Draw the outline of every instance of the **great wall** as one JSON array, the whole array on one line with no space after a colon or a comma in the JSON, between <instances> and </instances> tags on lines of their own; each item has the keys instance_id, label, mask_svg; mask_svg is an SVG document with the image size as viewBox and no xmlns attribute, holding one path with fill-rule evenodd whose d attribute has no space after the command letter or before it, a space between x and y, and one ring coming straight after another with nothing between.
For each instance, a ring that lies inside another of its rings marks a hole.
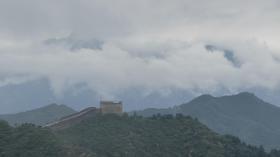
<instances>
[{"instance_id":1,"label":"great wall","mask_svg":"<svg viewBox=\"0 0 280 157\"><path fill-rule=\"evenodd\" d=\"M89 107L77 113L72 114L68 116L62 118L56 121L50 123L44 126L44 127L48 127L54 129L61 129L67 127L72 124L77 123L78 123L84 119L95 115L98 114L114 114L121 115L123 112L123 106L122 102L104 101L100 101L100 108L93 107Z\"/></svg>"}]
</instances>

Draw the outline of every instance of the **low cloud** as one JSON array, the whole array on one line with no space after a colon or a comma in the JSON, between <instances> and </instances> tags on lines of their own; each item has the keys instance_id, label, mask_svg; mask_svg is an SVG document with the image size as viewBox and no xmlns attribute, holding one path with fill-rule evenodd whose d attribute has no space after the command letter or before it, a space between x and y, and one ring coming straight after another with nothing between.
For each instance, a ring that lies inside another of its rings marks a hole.
<instances>
[{"instance_id":1,"label":"low cloud","mask_svg":"<svg viewBox=\"0 0 280 157\"><path fill-rule=\"evenodd\" d=\"M205 47L208 43L200 42L178 42L174 43L165 41L154 47L150 47L148 43L140 49L136 46L132 48L132 44L127 45L118 43L110 42L104 43L101 49L80 49L72 53L71 49L63 46L51 46L43 43L39 45L34 45L25 49L20 49L20 52L12 52L0 54L0 61L2 65L0 69L0 75L5 77L2 81L2 85L9 83L16 83L21 79L14 81L17 76L26 76L21 81L27 81L31 79L46 78L50 81L51 86L53 90L58 96L63 94L68 89L74 87L79 84L84 84L101 95L114 95L120 90L139 88L158 92L176 89L201 92L215 92L222 89L226 89L232 92L249 89L255 87L264 87L272 90L278 88L280 83L280 73L276 70L280 68L280 63L273 58L273 52L261 44L253 42L232 43L230 48L234 54L234 57L240 61L240 67L236 67L225 55L224 51L214 51L210 53ZM147 50L149 55L143 55ZM40 52L36 52L40 46Z\"/></svg>"},{"instance_id":2,"label":"low cloud","mask_svg":"<svg viewBox=\"0 0 280 157\"><path fill-rule=\"evenodd\" d=\"M269 0L265 3L261 0L252 1L248 0L225 1L219 0L210 1L178 0L171 1L167 0L152 0L134 1L124 0L118 1L106 0L56 1L52 0L46 1L29 0L22 2L13 0L5 1L0 1L0 86L11 84L18 84L29 80L48 79L52 89L57 96L63 95L64 92L78 84L82 84L102 95L114 95L120 90L140 88L149 91L156 91L160 93L167 93L175 89L201 93L225 90L232 92L250 89L259 87L271 90L279 89L280 79L279 44L280 36L279 32L280 22L279 0ZM211 51L209 45L213 46Z\"/></svg>"}]
</instances>

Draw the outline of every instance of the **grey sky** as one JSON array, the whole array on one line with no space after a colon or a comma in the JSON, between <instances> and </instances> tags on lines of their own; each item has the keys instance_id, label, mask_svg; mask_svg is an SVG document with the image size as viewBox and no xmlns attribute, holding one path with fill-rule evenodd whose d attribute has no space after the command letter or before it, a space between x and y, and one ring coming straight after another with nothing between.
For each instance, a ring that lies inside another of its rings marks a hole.
<instances>
[{"instance_id":1,"label":"grey sky","mask_svg":"<svg viewBox=\"0 0 280 157\"><path fill-rule=\"evenodd\" d=\"M120 90L125 90L141 88L146 93L156 92L166 95L170 94L175 89L196 93L214 93L218 91L225 91L232 93L258 88L263 88L270 91L279 90L280 84L280 2L276 0L214 0L210 1L202 0L143 0L139 1L123 0L118 1L110 0L27 0L23 1L13 0L0 0L0 87L11 85L19 85L28 81L43 79L47 79L53 92L60 98L68 90L80 84L84 84L104 97L115 97ZM222 50L229 50L239 66L233 65ZM219 48L210 52L204 47L210 44ZM102 43L101 48L95 49L97 43ZM45 44L50 39L55 42L51 44Z\"/></svg>"}]
</instances>

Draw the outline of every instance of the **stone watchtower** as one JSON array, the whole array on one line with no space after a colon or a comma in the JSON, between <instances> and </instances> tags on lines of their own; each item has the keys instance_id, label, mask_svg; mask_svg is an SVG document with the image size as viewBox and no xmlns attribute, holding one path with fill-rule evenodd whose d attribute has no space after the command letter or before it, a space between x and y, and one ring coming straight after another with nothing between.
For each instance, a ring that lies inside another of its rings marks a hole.
<instances>
[{"instance_id":1,"label":"stone watchtower","mask_svg":"<svg viewBox=\"0 0 280 157\"><path fill-rule=\"evenodd\" d=\"M106 114L108 113L119 114L119 115L123 113L123 106L121 101L117 102L109 101L100 101L100 107L101 113Z\"/></svg>"}]
</instances>

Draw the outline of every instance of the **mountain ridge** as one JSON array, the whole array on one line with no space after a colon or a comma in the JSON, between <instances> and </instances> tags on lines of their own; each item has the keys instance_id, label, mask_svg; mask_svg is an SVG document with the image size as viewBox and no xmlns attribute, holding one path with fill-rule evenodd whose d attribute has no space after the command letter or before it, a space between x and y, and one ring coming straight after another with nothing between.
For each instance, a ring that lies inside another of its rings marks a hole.
<instances>
[{"instance_id":1,"label":"mountain ridge","mask_svg":"<svg viewBox=\"0 0 280 157\"><path fill-rule=\"evenodd\" d=\"M185 115L189 115L196 118L206 125L211 129L219 133L224 134L231 134L237 136L243 140L250 144L259 145L264 145L266 149L276 148L280 148L280 126L278 126L278 121L280 118L280 108L276 106L266 102L262 100L252 93L247 92L243 92L233 95L222 96L220 97L215 97L208 94L202 95L195 98L187 103L176 106L172 108L158 109L148 109L136 112L138 114L144 116L151 116L154 114L172 114L181 113Z\"/></svg>"},{"instance_id":2,"label":"mountain ridge","mask_svg":"<svg viewBox=\"0 0 280 157\"><path fill-rule=\"evenodd\" d=\"M11 125L16 125L24 123L32 123L38 125L44 125L55 120L59 119L63 117L71 114L76 113L76 111L69 107L63 104L59 105L54 103L53 104L49 104L49 105L34 109L22 112L11 114L6 114L0 115L0 119L8 121L10 124Z\"/></svg>"}]
</instances>

